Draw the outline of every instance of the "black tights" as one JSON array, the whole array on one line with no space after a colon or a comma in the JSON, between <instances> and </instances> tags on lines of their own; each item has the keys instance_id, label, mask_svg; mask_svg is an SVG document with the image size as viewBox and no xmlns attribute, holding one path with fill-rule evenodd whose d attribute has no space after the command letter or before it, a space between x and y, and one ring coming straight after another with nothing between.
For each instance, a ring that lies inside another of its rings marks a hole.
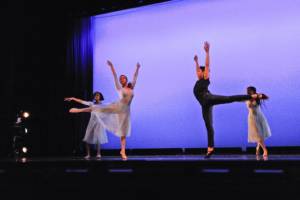
<instances>
[{"instance_id":1,"label":"black tights","mask_svg":"<svg viewBox=\"0 0 300 200\"><path fill-rule=\"evenodd\" d=\"M207 130L208 140L208 147L214 148L214 136L213 119L213 115L212 111L214 105L224 104L242 101L250 100L252 96L248 95L242 95L226 96L214 95L210 93L206 93L206 94L199 96L195 94L197 99L201 105L202 107L202 113L205 124Z\"/></svg>"}]
</instances>

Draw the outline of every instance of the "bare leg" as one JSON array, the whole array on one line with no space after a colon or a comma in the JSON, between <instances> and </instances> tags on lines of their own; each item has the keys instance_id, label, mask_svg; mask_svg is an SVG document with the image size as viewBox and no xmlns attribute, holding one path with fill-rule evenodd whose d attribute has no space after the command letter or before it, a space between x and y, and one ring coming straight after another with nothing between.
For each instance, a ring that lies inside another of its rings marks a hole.
<instances>
[{"instance_id":1,"label":"bare leg","mask_svg":"<svg viewBox=\"0 0 300 200\"><path fill-rule=\"evenodd\" d=\"M86 149L87 155L83 158L88 159L90 158L90 147L88 143L86 143Z\"/></svg>"},{"instance_id":2,"label":"bare leg","mask_svg":"<svg viewBox=\"0 0 300 200\"><path fill-rule=\"evenodd\" d=\"M266 157L268 156L268 151L264 142L264 141L263 139L260 143L261 148L262 146L263 152L263 156Z\"/></svg>"},{"instance_id":3,"label":"bare leg","mask_svg":"<svg viewBox=\"0 0 300 200\"><path fill-rule=\"evenodd\" d=\"M80 109L76 108L72 108L68 111L71 113L75 113L88 112L92 112L92 109L90 108L84 108Z\"/></svg>"},{"instance_id":4,"label":"bare leg","mask_svg":"<svg viewBox=\"0 0 300 200\"><path fill-rule=\"evenodd\" d=\"M121 136L121 149L120 154L123 160L127 160L126 151L126 137L125 136Z\"/></svg>"},{"instance_id":5,"label":"bare leg","mask_svg":"<svg viewBox=\"0 0 300 200\"><path fill-rule=\"evenodd\" d=\"M256 150L256 155L259 155L260 151L260 145L261 144L257 143Z\"/></svg>"},{"instance_id":6,"label":"bare leg","mask_svg":"<svg viewBox=\"0 0 300 200\"><path fill-rule=\"evenodd\" d=\"M97 153L96 158L99 158L97 159L101 158L100 145L97 141L97 145L96 143L97 147Z\"/></svg>"}]
</instances>

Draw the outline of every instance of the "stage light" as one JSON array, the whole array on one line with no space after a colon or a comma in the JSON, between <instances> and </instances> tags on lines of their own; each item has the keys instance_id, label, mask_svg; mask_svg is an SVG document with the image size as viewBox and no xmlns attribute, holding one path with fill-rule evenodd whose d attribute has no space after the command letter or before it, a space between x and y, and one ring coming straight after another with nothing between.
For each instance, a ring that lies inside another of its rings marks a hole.
<instances>
[{"instance_id":1,"label":"stage light","mask_svg":"<svg viewBox=\"0 0 300 200\"><path fill-rule=\"evenodd\" d=\"M22 151L25 155L28 151L27 147L23 147L22 150Z\"/></svg>"},{"instance_id":2,"label":"stage light","mask_svg":"<svg viewBox=\"0 0 300 200\"><path fill-rule=\"evenodd\" d=\"M28 118L30 115L30 113L28 112L24 112L23 115L24 118Z\"/></svg>"}]
</instances>

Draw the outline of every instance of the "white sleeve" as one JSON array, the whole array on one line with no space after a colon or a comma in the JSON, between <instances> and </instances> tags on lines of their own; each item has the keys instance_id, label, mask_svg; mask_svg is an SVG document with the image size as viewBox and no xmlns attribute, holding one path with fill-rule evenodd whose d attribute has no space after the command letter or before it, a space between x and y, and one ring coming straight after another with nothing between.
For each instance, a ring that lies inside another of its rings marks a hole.
<instances>
[{"instance_id":1,"label":"white sleeve","mask_svg":"<svg viewBox=\"0 0 300 200\"><path fill-rule=\"evenodd\" d=\"M87 101L82 101L82 104L88 106L92 106L93 104L93 102Z\"/></svg>"}]
</instances>

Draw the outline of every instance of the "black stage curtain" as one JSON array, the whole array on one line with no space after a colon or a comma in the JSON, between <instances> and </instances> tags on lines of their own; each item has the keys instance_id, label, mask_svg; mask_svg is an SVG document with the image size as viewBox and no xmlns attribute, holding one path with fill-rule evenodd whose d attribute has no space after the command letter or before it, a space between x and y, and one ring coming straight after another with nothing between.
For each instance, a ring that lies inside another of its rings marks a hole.
<instances>
[{"instance_id":1,"label":"black stage curtain","mask_svg":"<svg viewBox=\"0 0 300 200\"><path fill-rule=\"evenodd\" d=\"M70 24L70 28L69 32L67 50L67 73L70 77L69 86L70 90L68 92L69 96L73 96L82 99L91 101L93 98L93 56L93 39L92 22L91 17L85 17L77 19L73 19ZM70 116L72 121L73 139L73 152L77 154L83 152L82 147L82 139L83 139L90 114L88 113L81 113L79 114L74 114ZM72 106L81 107L79 104L71 103Z\"/></svg>"},{"instance_id":2,"label":"black stage curtain","mask_svg":"<svg viewBox=\"0 0 300 200\"><path fill-rule=\"evenodd\" d=\"M63 7L53 3L48 3L46 7L42 1L17 1L11 0L0 15L6 29L1 32L1 39L2 43L0 47L2 57L1 61L0 86L1 91L0 130L0 157L6 157L11 151L11 127L15 121L17 111L21 109L28 110L31 114L30 120L31 124L30 146L29 153L35 156L56 155L71 155L75 153L82 153L82 140L89 117L88 113L80 115L72 115L68 113L69 108L80 105L64 102L64 97L73 96L84 99L91 100L92 96L92 75L93 71L92 56L91 18L76 18L68 13L68 6Z\"/></svg>"}]
</instances>

